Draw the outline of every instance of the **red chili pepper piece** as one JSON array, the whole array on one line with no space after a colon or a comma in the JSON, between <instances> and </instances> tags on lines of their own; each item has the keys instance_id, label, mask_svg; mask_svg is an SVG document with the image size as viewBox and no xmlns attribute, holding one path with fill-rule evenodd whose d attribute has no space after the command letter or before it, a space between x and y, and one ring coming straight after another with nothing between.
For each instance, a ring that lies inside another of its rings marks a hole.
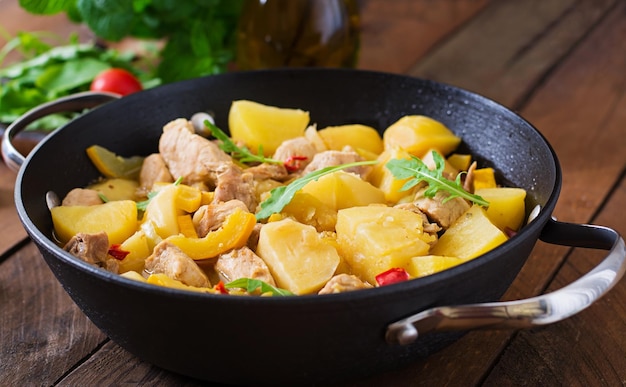
<instances>
[{"instance_id":1,"label":"red chili pepper piece","mask_svg":"<svg viewBox=\"0 0 626 387\"><path fill-rule=\"evenodd\" d=\"M130 252L121 249L121 245L119 244L112 244L108 250L108 254L112 256L116 259L119 260L123 260Z\"/></svg>"},{"instance_id":2,"label":"red chili pepper piece","mask_svg":"<svg viewBox=\"0 0 626 387\"><path fill-rule=\"evenodd\" d=\"M382 273L378 274L375 278L379 286L383 286L408 280L409 276L405 269L401 268L392 268Z\"/></svg>"},{"instance_id":3,"label":"red chili pepper piece","mask_svg":"<svg viewBox=\"0 0 626 387\"><path fill-rule=\"evenodd\" d=\"M227 289L226 288L224 283L220 280L214 287L215 290L219 291L219 293L224 294L229 294Z\"/></svg>"},{"instance_id":4,"label":"red chili pepper piece","mask_svg":"<svg viewBox=\"0 0 626 387\"><path fill-rule=\"evenodd\" d=\"M307 156L297 155L293 155L288 157L286 161L284 163L285 168L290 172L294 172L300 169L301 163L300 161L308 160Z\"/></svg>"}]
</instances>

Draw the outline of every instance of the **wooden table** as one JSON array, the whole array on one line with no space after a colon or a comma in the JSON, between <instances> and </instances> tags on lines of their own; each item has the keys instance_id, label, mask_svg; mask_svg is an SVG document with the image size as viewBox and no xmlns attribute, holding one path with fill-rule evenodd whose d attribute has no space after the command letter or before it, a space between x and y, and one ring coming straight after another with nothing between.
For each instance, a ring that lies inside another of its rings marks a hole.
<instances>
[{"instance_id":1,"label":"wooden table","mask_svg":"<svg viewBox=\"0 0 626 387\"><path fill-rule=\"evenodd\" d=\"M626 2L618 0L437 0L370 0L362 3L362 49L359 67L429 78L470 89L512 108L533 123L555 148L563 169L563 188L554 216L563 221L607 225L626 235L626 180L624 176L626 164ZM1 385L202 385L194 381L144 363L111 341L88 320L63 291L20 226L12 198L15 174L0 163L0 380ZM626 281L622 282L592 307L566 320L544 328L519 331L475 331L424 361L418 361L406 368L347 385L423 385L427 386L458 385L603 385L626 385ZM588 271L607 253L553 246L539 242L521 273L503 298L507 300L526 298L559 288ZM14 1L0 0L0 25L12 32L21 29L48 29L65 34L76 29L87 37L87 29L69 24L64 17L33 17L22 12Z\"/></svg>"}]
</instances>

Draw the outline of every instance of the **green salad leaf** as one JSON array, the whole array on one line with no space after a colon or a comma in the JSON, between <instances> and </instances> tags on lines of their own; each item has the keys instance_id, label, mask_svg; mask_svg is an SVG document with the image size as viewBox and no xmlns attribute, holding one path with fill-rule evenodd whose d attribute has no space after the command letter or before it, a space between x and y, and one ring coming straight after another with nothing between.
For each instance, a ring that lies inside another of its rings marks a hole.
<instances>
[{"instance_id":1,"label":"green salad leaf","mask_svg":"<svg viewBox=\"0 0 626 387\"><path fill-rule=\"evenodd\" d=\"M132 54L124 54L111 49L104 49L94 44L79 44L73 36L67 44L53 47L43 40L52 37L48 34L20 32L0 50L0 63L11 51L18 51L24 60L0 69L0 123L11 123L29 110L39 105L69 94L88 90L93 78L102 71L112 67L124 68L138 76L144 85L154 86L159 83L152 79L148 82L150 75L137 69L134 65L134 58ZM78 113L56 114L34 122L28 129L37 129L52 130L62 125L77 115Z\"/></svg>"}]
</instances>

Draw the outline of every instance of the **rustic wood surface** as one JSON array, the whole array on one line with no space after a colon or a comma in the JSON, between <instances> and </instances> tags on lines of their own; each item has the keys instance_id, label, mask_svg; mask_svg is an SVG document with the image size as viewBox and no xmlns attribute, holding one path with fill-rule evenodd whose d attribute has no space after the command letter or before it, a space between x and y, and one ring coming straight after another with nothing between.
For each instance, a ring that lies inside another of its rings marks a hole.
<instances>
[{"instance_id":1,"label":"rustic wood surface","mask_svg":"<svg viewBox=\"0 0 626 387\"><path fill-rule=\"evenodd\" d=\"M554 216L563 221L606 225L626 235L626 179L626 2L619 0L405 0L371 0L362 2L362 45L359 67L423 77L460 86L479 93L519 112L545 135L557 153L563 170L563 187ZM58 284L19 223L13 203L14 173L0 162L0 381L0 385L145 385L192 386L204 384L163 370L141 361L112 342L83 315ZM626 285L623 280L606 296L586 310L566 320L544 328L519 331L475 331L427 359L398 370L345 385L451 386L468 385L506 386L569 385L617 386L626 385ZM604 256L605 252L554 246L539 242L504 298L508 300L525 298L560 288L589 271ZM16 1L0 0L0 26L11 33L21 30L49 30L64 35L77 31L82 38L90 38L86 28L70 24L63 16L38 17L22 12Z\"/></svg>"}]
</instances>

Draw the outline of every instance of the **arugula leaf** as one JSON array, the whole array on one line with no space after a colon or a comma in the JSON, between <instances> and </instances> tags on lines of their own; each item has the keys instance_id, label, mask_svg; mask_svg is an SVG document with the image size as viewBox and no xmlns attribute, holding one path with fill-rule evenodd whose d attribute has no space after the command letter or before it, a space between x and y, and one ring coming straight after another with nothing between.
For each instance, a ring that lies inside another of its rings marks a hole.
<instances>
[{"instance_id":1,"label":"arugula leaf","mask_svg":"<svg viewBox=\"0 0 626 387\"><path fill-rule=\"evenodd\" d=\"M259 289L261 293L271 293L272 295L283 296L289 296L294 294L287 290L275 287L261 280L249 278L240 278L223 285L227 288L241 288L245 289L248 293L252 293Z\"/></svg>"},{"instance_id":2,"label":"arugula leaf","mask_svg":"<svg viewBox=\"0 0 626 387\"><path fill-rule=\"evenodd\" d=\"M204 123L209 129L215 138L221 141L220 148L225 152L230 154L235 158L244 163L254 162L265 163L282 164L285 162L278 160L264 157L261 146L257 154L252 153L246 146L240 147L235 144L230 137L215 125L206 119Z\"/></svg>"},{"instance_id":3,"label":"arugula leaf","mask_svg":"<svg viewBox=\"0 0 626 387\"><path fill-rule=\"evenodd\" d=\"M296 192L303 188L309 181L314 181L325 175L348 168L359 166L376 164L379 161L373 160L371 161L362 161L327 167L310 173L293 181L288 185L275 188L270 191L270 197L260 204L261 210L255 215L257 220L261 220L266 218L275 213L279 213L293 198Z\"/></svg>"},{"instance_id":4,"label":"arugula leaf","mask_svg":"<svg viewBox=\"0 0 626 387\"><path fill-rule=\"evenodd\" d=\"M442 156L437 152L433 150L433 157L436 166L434 170L430 170L426 164L420 159L414 156L410 159L392 159L385 165L392 173L396 179L409 179L400 190L408 190L423 181L428 182L428 187L423 195L432 199L439 190L448 192L449 196L442 202L444 203L456 197L460 197L466 199L484 207L488 207L490 203L478 195L472 194L463 189L461 182L461 174L458 174L455 181L447 180L443 175L444 166L445 162Z\"/></svg>"}]
</instances>

